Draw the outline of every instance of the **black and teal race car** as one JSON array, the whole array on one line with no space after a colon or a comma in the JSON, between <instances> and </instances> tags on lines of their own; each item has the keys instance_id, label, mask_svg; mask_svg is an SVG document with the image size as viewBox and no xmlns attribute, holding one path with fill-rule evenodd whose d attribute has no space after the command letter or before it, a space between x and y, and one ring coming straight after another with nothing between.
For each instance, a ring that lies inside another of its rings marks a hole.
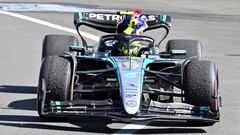
<instances>
[{"instance_id":1,"label":"black and teal race car","mask_svg":"<svg viewBox=\"0 0 240 135\"><path fill-rule=\"evenodd\" d=\"M218 72L217 67L213 62L202 59L202 45L199 41L182 39L168 40L165 50L160 50L159 46L161 42L168 34L171 24L171 16L160 14L143 14L139 17L147 18L148 28L143 31L148 31L154 29L162 29L166 30L166 34L157 44L153 38L141 35L116 33L118 23L128 16L132 16L130 12L79 12L74 14L74 23L79 34L81 41L80 43L77 37L66 35L46 35L44 39L42 51L42 61L39 80L38 91L38 112L41 118L48 119L62 117L93 117L97 116L108 117L121 120L177 120L186 121L191 124L213 125L214 123L219 121L220 116L219 105L219 97L218 93L219 89ZM78 28L82 26L87 26L110 34L102 36L99 41L97 46L88 45ZM126 53L121 53L123 48Z\"/></svg>"}]
</instances>

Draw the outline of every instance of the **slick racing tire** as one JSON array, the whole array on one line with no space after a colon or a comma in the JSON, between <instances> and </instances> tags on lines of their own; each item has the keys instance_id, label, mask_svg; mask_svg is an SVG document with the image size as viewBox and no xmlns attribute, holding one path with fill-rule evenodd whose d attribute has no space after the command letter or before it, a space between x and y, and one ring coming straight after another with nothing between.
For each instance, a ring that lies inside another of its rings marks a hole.
<instances>
[{"instance_id":1,"label":"slick racing tire","mask_svg":"<svg viewBox=\"0 0 240 135\"><path fill-rule=\"evenodd\" d=\"M166 52L169 53L170 53L170 50L185 50L187 51L186 55L176 55L171 56L171 58L178 59L188 59L196 57L197 60L202 60L202 45L199 41L195 40L179 39L175 39L173 40L169 40L166 46Z\"/></svg>"},{"instance_id":2,"label":"slick racing tire","mask_svg":"<svg viewBox=\"0 0 240 135\"><path fill-rule=\"evenodd\" d=\"M200 61L196 60L191 62L187 65L187 66L185 70L184 77L184 84L183 84L185 95L185 102L192 105L199 106L206 106L210 107L210 111L213 113L212 119L219 120L219 115L218 94L218 85L219 87L218 80L218 73L216 65L213 62L209 61ZM189 121L187 122L191 125L204 126L209 126L214 124L216 122L205 122Z\"/></svg>"},{"instance_id":3,"label":"slick racing tire","mask_svg":"<svg viewBox=\"0 0 240 135\"><path fill-rule=\"evenodd\" d=\"M47 56L42 63L39 80L38 89L38 112L39 116L43 119L50 120L54 120L44 115L43 116L43 112L49 111L49 108L51 101L67 101L70 95L69 88L70 90L71 78L71 66L70 62L66 59L58 56Z\"/></svg>"},{"instance_id":4,"label":"slick racing tire","mask_svg":"<svg viewBox=\"0 0 240 135\"><path fill-rule=\"evenodd\" d=\"M69 47L73 45L78 45L79 43L78 39L74 36L66 35L58 35L54 34L52 35L46 35L43 41L42 50L42 59L46 57L46 56L55 55L63 55L65 50L67 52L69 51Z\"/></svg>"}]
</instances>

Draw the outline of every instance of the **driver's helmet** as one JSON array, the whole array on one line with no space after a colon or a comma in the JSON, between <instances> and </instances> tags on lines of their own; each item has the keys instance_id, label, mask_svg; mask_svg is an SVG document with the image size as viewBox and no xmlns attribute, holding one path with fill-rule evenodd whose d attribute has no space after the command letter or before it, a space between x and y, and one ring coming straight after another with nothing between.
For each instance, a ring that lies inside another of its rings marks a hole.
<instances>
[{"instance_id":1,"label":"driver's helmet","mask_svg":"<svg viewBox=\"0 0 240 135\"><path fill-rule=\"evenodd\" d=\"M140 16L144 13L143 12L142 10L138 10L134 11L132 14L126 15L126 16L122 21L117 24L117 33L122 33L127 35L134 34L139 35L143 35L144 31L144 30L148 28L147 22L147 18L144 16Z\"/></svg>"},{"instance_id":2,"label":"driver's helmet","mask_svg":"<svg viewBox=\"0 0 240 135\"><path fill-rule=\"evenodd\" d=\"M137 56L139 55L139 51L141 47L141 41L134 41L130 43L130 45L127 44L129 44L129 38L130 40L131 36L127 37L129 36L119 36L117 37L118 39L117 43L113 46L112 55L115 56L129 56L129 55L133 56ZM128 45L129 47L129 49L128 49ZM128 50L130 51L128 53Z\"/></svg>"},{"instance_id":3,"label":"driver's helmet","mask_svg":"<svg viewBox=\"0 0 240 135\"><path fill-rule=\"evenodd\" d=\"M131 47L129 49L129 53L128 51L128 47L126 46L122 48L122 54L125 56L131 55L132 56L138 56L139 55L139 51L141 47L140 41L135 41L131 43L129 47Z\"/></svg>"}]
</instances>

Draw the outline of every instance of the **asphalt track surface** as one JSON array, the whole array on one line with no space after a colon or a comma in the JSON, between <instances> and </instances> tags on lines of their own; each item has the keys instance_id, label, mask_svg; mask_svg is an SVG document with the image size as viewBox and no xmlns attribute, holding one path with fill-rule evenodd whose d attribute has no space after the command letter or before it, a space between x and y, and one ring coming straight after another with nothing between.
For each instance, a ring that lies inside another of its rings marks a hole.
<instances>
[{"instance_id":1,"label":"asphalt track surface","mask_svg":"<svg viewBox=\"0 0 240 135\"><path fill-rule=\"evenodd\" d=\"M148 0L148 2L141 0L125 1L127 0L117 0L113 1L109 0L104 1L92 0L84 0L80 2L75 0L64 2L61 0L53 0L49 1L45 0L40 1L34 0L29 0L26 2L51 3L57 3L69 5L74 5L82 7L116 9L137 9L141 8L148 12L163 12L172 15L173 19L173 25L171 29L170 34L166 40L162 45L162 49L167 40L172 39L198 39L204 44L204 59L215 61L219 69L220 83L220 90L223 100L223 106L221 109L221 121L211 127L188 127L184 122L164 122L140 123L134 125L130 123L124 123L109 119L70 119L69 121L51 122L44 122L39 119L36 110L36 90L41 60L41 46L44 35L52 33L75 35L64 31L58 30L34 23L6 15L0 14L0 111L0 134L3 135L49 134L53 135L78 134L112 134L116 133L123 134L192 134L229 135L235 135L240 134L240 91L239 87L240 81L240 10L240 1L236 0L231 0L227 1L221 0L203 0L199 1L183 0L173 0L169 1L159 0ZM74 29L72 22L73 15L69 13L35 12L20 12L20 14L40 19L66 27ZM25 1L2 0L0 2L23 2ZM99 36L98 33L91 31L84 31ZM155 31L150 35L157 36ZM95 42L88 40L91 44Z\"/></svg>"}]
</instances>

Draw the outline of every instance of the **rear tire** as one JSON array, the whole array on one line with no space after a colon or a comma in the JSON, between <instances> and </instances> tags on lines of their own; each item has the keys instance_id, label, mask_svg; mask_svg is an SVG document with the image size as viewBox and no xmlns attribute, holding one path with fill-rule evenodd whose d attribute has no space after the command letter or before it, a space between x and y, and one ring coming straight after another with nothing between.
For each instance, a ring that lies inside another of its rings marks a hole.
<instances>
[{"instance_id":1,"label":"rear tire","mask_svg":"<svg viewBox=\"0 0 240 135\"><path fill-rule=\"evenodd\" d=\"M195 40L178 39L174 39L176 40L169 40L166 47L166 52L169 53L170 53L170 50L186 50L187 52L187 54L185 55L179 55L171 56L171 58L178 59L187 59L192 58L196 56L197 61L198 60L202 60L202 45L199 41Z\"/></svg>"},{"instance_id":2,"label":"rear tire","mask_svg":"<svg viewBox=\"0 0 240 135\"><path fill-rule=\"evenodd\" d=\"M209 106L212 113L213 112L214 113L214 117L213 119L219 120L219 116L218 95L218 72L215 64L209 61L193 61L187 65L185 72L184 83L185 101L186 103L198 106ZM214 124L216 122L205 122L189 121L187 122L191 125L197 126L195 125L202 126L209 126Z\"/></svg>"},{"instance_id":3,"label":"rear tire","mask_svg":"<svg viewBox=\"0 0 240 135\"><path fill-rule=\"evenodd\" d=\"M49 117L43 115L43 112L48 111L51 101L67 101L69 97L69 92L71 80L71 66L70 62L66 59L58 56L49 56L44 59L44 60L41 67L39 80L38 89L38 113L41 118L49 120ZM43 101L44 96L45 98L45 102Z\"/></svg>"},{"instance_id":4,"label":"rear tire","mask_svg":"<svg viewBox=\"0 0 240 135\"><path fill-rule=\"evenodd\" d=\"M52 35L46 35L43 42L42 51L42 59L48 56L55 55L63 55L64 53L64 51L69 51L69 47L73 45L78 45L79 43L78 39L74 36L66 35L58 35L54 34Z\"/></svg>"}]
</instances>

